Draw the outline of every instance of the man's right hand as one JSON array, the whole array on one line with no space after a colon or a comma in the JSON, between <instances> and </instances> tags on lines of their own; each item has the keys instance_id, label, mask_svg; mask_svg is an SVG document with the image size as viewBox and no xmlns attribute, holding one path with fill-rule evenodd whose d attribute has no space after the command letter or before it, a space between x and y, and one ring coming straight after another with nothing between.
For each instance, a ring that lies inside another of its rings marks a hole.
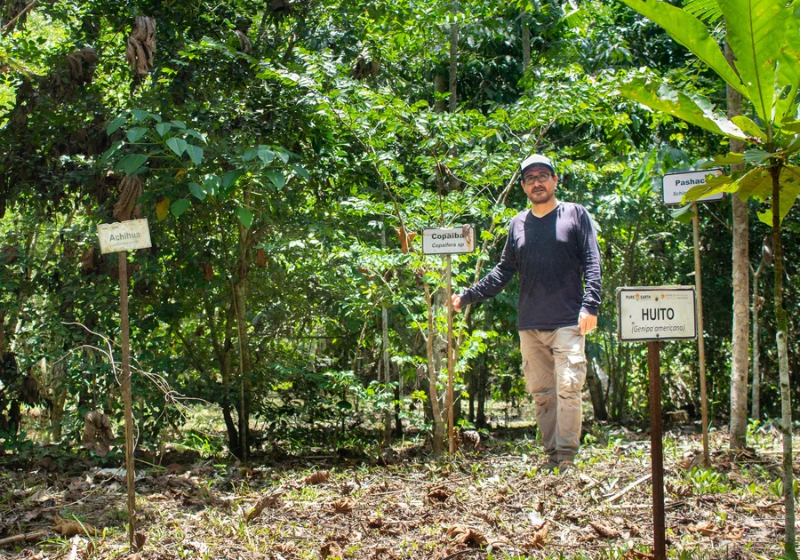
<instances>
[{"instance_id":1,"label":"man's right hand","mask_svg":"<svg viewBox=\"0 0 800 560\"><path fill-rule=\"evenodd\" d=\"M460 314L461 310L461 300L460 296L456 294L452 294L451 298L451 302L455 312Z\"/></svg>"}]
</instances>

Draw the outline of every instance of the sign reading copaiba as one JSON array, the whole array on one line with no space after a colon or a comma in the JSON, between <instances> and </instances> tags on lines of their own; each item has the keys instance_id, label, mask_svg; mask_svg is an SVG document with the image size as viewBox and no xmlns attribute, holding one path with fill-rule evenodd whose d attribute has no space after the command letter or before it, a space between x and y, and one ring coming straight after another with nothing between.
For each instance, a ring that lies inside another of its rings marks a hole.
<instances>
[{"instance_id":1,"label":"sign reading copaiba","mask_svg":"<svg viewBox=\"0 0 800 560\"><path fill-rule=\"evenodd\" d=\"M691 286L649 286L645 287L625 287L617 288L618 334L620 341L625 342L656 340L683 340L696 338L696 305L695 288Z\"/></svg>"},{"instance_id":2,"label":"sign reading copaiba","mask_svg":"<svg viewBox=\"0 0 800 560\"><path fill-rule=\"evenodd\" d=\"M98 237L102 254L120 252L152 247L147 219L139 219L115 223L98 225Z\"/></svg>"},{"instance_id":3,"label":"sign reading copaiba","mask_svg":"<svg viewBox=\"0 0 800 560\"><path fill-rule=\"evenodd\" d=\"M663 193L663 200L665 205L677 205L682 204L682 199L686 192L693 187L706 184L706 175L713 175L717 176L722 174L722 170L717 169L708 170L667 174L662 177ZM706 202L720 200L723 198L723 192L698 199L697 202Z\"/></svg>"},{"instance_id":4,"label":"sign reading copaiba","mask_svg":"<svg viewBox=\"0 0 800 560\"><path fill-rule=\"evenodd\" d=\"M460 254L472 252L475 248L475 229L470 225L464 225L451 228L431 228L423 230L423 254Z\"/></svg>"}]
</instances>

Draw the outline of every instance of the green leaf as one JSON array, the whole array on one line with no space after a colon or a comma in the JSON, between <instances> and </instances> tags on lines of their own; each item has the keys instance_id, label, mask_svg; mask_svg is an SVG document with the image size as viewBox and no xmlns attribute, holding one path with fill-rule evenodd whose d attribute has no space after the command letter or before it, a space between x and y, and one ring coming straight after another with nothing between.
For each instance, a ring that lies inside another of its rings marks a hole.
<instances>
[{"instance_id":1,"label":"green leaf","mask_svg":"<svg viewBox=\"0 0 800 560\"><path fill-rule=\"evenodd\" d=\"M206 136L203 134L199 132L192 129L187 129L185 132L186 134L194 137L200 140L201 142L206 143Z\"/></svg>"},{"instance_id":2,"label":"green leaf","mask_svg":"<svg viewBox=\"0 0 800 560\"><path fill-rule=\"evenodd\" d=\"M716 40L700 20L687 12L665 2L654 0L621 0L627 5L659 25L674 39L692 52L736 90L746 96L746 91L735 71L725 58Z\"/></svg>"},{"instance_id":3,"label":"green leaf","mask_svg":"<svg viewBox=\"0 0 800 560\"><path fill-rule=\"evenodd\" d=\"M744 162L744 155L739 153L731 152L726 155L722 156L715 156L712 161L716 164L722 164L726 165L735 164L739 164Z\"/></svg>"},{"instance_id":4,"label":"green leaf","mask_svg":"<svg viewBox=\"0 0 800 560\"><path fill-rule=\"evenodd\" d=\"M292 169L294 170L297 175L307 180L309 180L311 177L308 171L303 167L299 165L291 165Z\"/></svg>"},{"instance_id":5,"label":"green leaf","mask_svg":"<svg viewBox=\"0 0 800 560\"><path fill-rule=\"evenodd\" d=\"M289 154L283 151L277 151L276 153L277 157L285 164L288 162L289 158Z\"/></svg>"},{"instance_id":6,"label":"green leaf","mask_svg":"<svg viewBox=\"0 0 800 560\"><path fill-rule=\"evenodd\" d=\"M285 185L285 178L283 174L279 171L275 170L266 171L266 175L269 179L275 186L279 190L283 189Z\"/></svg>"},{"instance_id":7,"label":"green leaf","mask_svg":"<svg viewBox=\"0 0 800 560\"><path fill-rule=\"evenodd\" d=\"M212 196L216 196L220 191L222 183L221 177L215 174L207 174L203 179L203 185L207 193Z\"/></svg>"},{"instance_id":8,"label":"green leaf","mask_svg":"<svg viewBox=\"0 0 800 560\"><path fill-rule=\"evenodd\" d=\"M190 206L190 201L187 199L179 199L170 204L170 211L176 218L181 216Z\"/></svg>"},{"instance_id":9,"label":"green leaf","mask_svg":"<svg viewBox=\"0 0 800 560\"><path fill-rule=\"evenodd\" d=\"M731 117L731 121L737 126L746 134L751 137L762 142L767 142L767 137L765 133L753 120L746 116L742 115Z\"/></svg>"},{"instance_id":10,"label":"green leaf","mask_svg":"<svg viewBox=\"0 0 800 560\"><path fill-rule=\"evenodd\" d=\"M800 167L792 166L783 168L780 176L779 215L779 223L781 223L796 202L797 198L800 194ZM771 208L758 213L759 220L771 227L772 223L774 208ZM770 176L770 193L772 188ZM774 197L770 196L771 201Z\"/></svg>"},{"instance_id":11,"label":"green leaf","mask_svg":"<svg viewBox=\"0 0 800 560\"><path fill-rule=\"evenodd\" d=\"M182 156L188 145L186 141L180 138L172 137L166 140L167 145L178 157Z\"/></svg>"},{"instance_id":12,"label":"green leaf","mask_svg":"<svg viewBox=\"0 0 800 560\"><path fill-rule=\"evenodd\" d=\"M125 171L126 175L131 175L143 165L148 160L147 156L140 154L129 154L122 158L118 166L122 168Z\"/></svg>"},{"instance_id":13,"label":"green leaf","mask_svg":"<svg viewBox=\"0 0 800 560\"><path fill-rule=\"evenodd\" d=\"M797 105L800 83L800 45L797 39L800 34L800 0L795 0L790 7L792 15L786 18L786 29L784 45L778 58L775 122L779 127L784 120L792 120L797 118Z\"/></svg>"},{"instance_id":14,"label":"green leaf","mask_svg":"<svg viewBox=\"0 0 800 560\"><path fill-rule=\"evenodd\" d=\"M758 149L752 149L744 151L744 162L756 165L760 164L775 154Z\"/></svg>"},{"instance_id":15,"label":"green leaf","mask_svg":"<svg viewBox=\"0 0 800 560\"><path fill-rule=\"evenodd\" d=\"M252 224L253 220L253 215L250 211L242 207L240 207L235 210L235 214L241 223L245 228L249 228Z\"/></svg>"},{"instance_id":16,"label":"green leaf","mask_svg":"<svg viewBox=\"0 0 800 560\"><path fill-rule=\"evenodd\" d=\"M736 189L732 192L736 192L740 200L745 201L749 198L752 197L762 201L768 199L771 195L772 189L771 178L766 168L761 167L757 167L752 169L736 181L735 185Z\"/></svg>"},{"instance_id":17,"label":"green leaf","mask_svg":"<svg viewBox=\"0 0 800 560\"><path fill-rule=\"evenodd\" d=\"M165 123L161 122L163 123L158 123L155 128L161 137L162 137L169 132L172 127L172 123Z\"/></svg>"},{"instance_id":18,"label":"green leaf","mask_svg":"<svg viewBox=\"0 0 800 560\"><path fill-rule=\"evenodd\" d=\"M113 120L107 127L107 134L109 136L118 130L128 119L127 115L121 115Z\"/></svg>"},{"instance_id":19,"label":"green leaf","mask_svg":"<svg viewBox=\"0 0 800 560\"><path fill-rule=\"evenodd\" d=\"M711 23L719 21L722 17L722 13L719 7L717 0L686 0L682 8L687 12L701 20Z\"/></svg>"},{"instance_id":20,"label":"green leaf","mask_svg":"<svg viewBox=\"0 0 800 560\"><path fill-rule=\"evenodd\" d=\"M222 178L222 188L226 190L234 184L242 175L242 171L238 170L234 170L225 173Z\"/></svg>"},{"instance_id":21,"label":"green leaf","mask_svg":"<svg viewBox=\"0 0 800 560\"><path fill-rule=\"evenodd\" d=\"M203 148L195 145L190 144L186 144L186 151L195 165L199 165L202 161L203 157Z\"/></svg>"},{"instance_id":22,"label":"green leaf","mask_svg":"<svg viewBox=\"0 0 800 560\"><path fill-rule=\"evenodd\" d=\"M697 201L706 196L710 196L724 192L735 192L735 188L733 187L734 181L733 177L726 175L715 175L711 174L706 176L706 183L702 185L697 185L690 188L683 197L684 201Z\"/></svg>"},{"instance_id":23,"label":"green leaf","mask_svg":"<svg viewBox=\"0 0 800 560\"><path fill-rule=\"evenodd\" d=\"M672 89L667 84L655 84L647 80L639 78L624 84L620 87L620 93L627 98L635 100L652 109L666 113L715 133L726 136L743 140L747 139L746 135L732 122L726 118L714 112L711 103L704 97L697 95L691 97L687 95Z\"/></svg>"},{"instance_id":24,"label":"green leaf","mask_svg":"<svg viewBox=\"0 0 800 560\"><path fill-rule=\"evenodd\" d=\"M149 112L142 110L135 109L130 112L136 122L143 122L150 116Z\"/></svg>"},{"instance_id":25,"label":"green leaf","mask_svg":"<svg viewBox=\"0 0 800 560\"><path fill-rule=\"evenodd\" d=\"M176 120L172 120L171 123L172 124L176 127L181 129L185 129L186 127L185 123L181 122L183 121Z\"/></svg>"},{"instance_id":26,"label":"green leaf","mask_svg":"<svg viewBox=\"0 0 800 560\"><path fill-rule=\"evenodd\" d=\"M200 200L204 200L206 198L207 194L206 190L199 184L195 182L188 183L191 194Z\"/></svg>"},{"instance_id":27,"label":"green leaf","mask_svg":"<svg viewBox=\"0 0 800 560\"><path fill-rule=\"evenodd\" d=\"M686 224L691 223L692 217L693 219L695 215L692 209L692 204L688 204L688 205L678 208L670 210L671 217L680 223Z\"/></svg>"},{"instance_id":28,"label":"green leaf","mask_svg":"<svg viewBox=\"0 0 800 560\"><path fill-rule=\"evenodd\" d=\"M275 153L266 147L262 145L257 148L257 155L262 161L265 165L269 165L274 159Z\"/></svg>"},{"instance_id":29,"label":"green leaf","mask_svg":"<svg viewBox=\"0 0 800 560\"><path fill-rule=\"evenodd\" d=\"M781 124L781 130L792 134L796 134L800 133L800 120L796 120L792 121L788 121Z\"/></svg>"},{"instance_id":30,"label":"green leaf","mask_svg":"<svg viewBox=\"0 0 800 560\"><path fill-rule=\"evenodd\" d=\"M735 65L746 88L746 95L752 103L762 121L772 123L775 98L776 64L786 35L786 20L790 15L785 6L785 0L718 0L726 25L726 38L735 56Z\"/></svg>"},{"instance_id":31,"label":"green leaf","mask_svg":"<svg viewBox=\"0 0 800 560\"><path fill-rule=\"evenodd\" d=\"M134 143L143 137L146 133L146 129L142 127L135 127L127 130L127 138L130 143Z\"/></svg>"}]
</instances>

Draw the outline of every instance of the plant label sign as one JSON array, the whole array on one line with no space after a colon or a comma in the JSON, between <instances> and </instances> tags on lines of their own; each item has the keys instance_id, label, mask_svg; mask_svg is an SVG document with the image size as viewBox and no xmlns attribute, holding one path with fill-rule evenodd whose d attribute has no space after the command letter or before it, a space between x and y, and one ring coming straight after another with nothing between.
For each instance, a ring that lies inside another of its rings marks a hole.
<instances>
[{"instance_id":1,"label":"plant label sign","mask_svg":"<svg viewBox=\"0 0 800 560\"><path fill-rule=\"evenodd\" d=\"M690 188L700 185L706 185L706 175L713 175L718 176L722 174L721 169L712 169L708 170L667 174L662 177L663 199L665 205L680 205L682 202L682 198ZM723 198L723 192L698 199L697 202L706 202L720 200Z\"/></svg>"},{"instance_id":2,"label":"plant label sign","mask_svg":"<svg viewBox=\"0 0 800 560\"><path fill-rule=\"evenodd\" d=\"M463 254L473 252L476 246L475 237L475 228L471 225L464 225L451 228L430 228L423 230L422 236L423 240L423 254Z\"/></svg>"},{"instance_id":3,"label":"plant label sign","mask_svg":"<svg viewBox=\"0 0 800 560\"><path fill-rule=\"evenodd\" d=\"M115 223L98 225L98 237L102 254L112 253L147 248L152 247L147 219L139 219Z\"/></svg>"},{"instance_id":4,"label":"plant label sign","mask_svg":"<svg viewBox=\"0 0 800 560\"><path fill-rule=\"evenodd\" d=\"M617 300L618 335L620 342L629 342L659 340L683 340L696 338L696 295L694 286L649 286L645 287L621 287L616 290Z\"/></svg>"}]
</instances>

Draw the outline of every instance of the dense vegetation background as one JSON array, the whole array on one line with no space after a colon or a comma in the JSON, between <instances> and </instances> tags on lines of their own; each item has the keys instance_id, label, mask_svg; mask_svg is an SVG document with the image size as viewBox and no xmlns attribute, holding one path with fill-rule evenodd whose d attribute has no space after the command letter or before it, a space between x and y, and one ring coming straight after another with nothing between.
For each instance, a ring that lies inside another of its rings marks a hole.
<instances>
[{"instance_id":1,"label":"dense vegetation background","mask_svg":"<svg viewBox=\"0 0 800 560\"><path fill-rule=\"evenodd\" d=\"M559 198L584 204L597 222L604 268L604 300L598 329L587 339L594 416L632 424L646 415L647 358L644 346L617 342L614 291L617 286L694 284L691 227L674 219L661 202L660 175L669 171L694 168L728 149L727 141L622 98L618 87L637 76L662 76L686 91L703 94L724 111L725 85L653 24L618 3L602 0L556 3L272 0L268 2L36 1L2 1L0 64L0 442L7 453L25 446L33 436L71 443L82 438L86 414L99 409L119 421L122 406L105 339L116 341L120 330L117 256L98 254L96 226L119 218L119 200L136 201L134 215L149 218L153 247L129 255L135 404L141 444L158 444L183 422L183 408L195 398L214 404L225 421L228 448L237 458L280 441L282 446L359 446L356 436L433 426L446 378L444 270L441 258L423 256L415 233L426 227L470 223L477 225L482 251L454 259L455 284L465 286L491 267L503 243L506 224L527 202L514 177L520 159L537 150L555 158L560 176ZM477 306L456 329L462 342L456 369L461 422L483 428L493 421L487 401L517 405L525 398L517 345L514 287L495 300ZM714 425L724 427L729 419L732 306L730 200L702 206L700 214L709 402ZM664 408L700 416L696 344L673 342L663 348ZM780 403L773 312L770 303L761 306L761 420L778 416ZM800 232L796 207L784 221L790 371L798 372L796 253ZM755 271L769 227L755 219L758 203L750 202L750 260ZM25 412L46 411L50 433L27 434L18 429ZM771 273L763 273L759 293L771 300Z\"/></svg>"}]
</instances>

